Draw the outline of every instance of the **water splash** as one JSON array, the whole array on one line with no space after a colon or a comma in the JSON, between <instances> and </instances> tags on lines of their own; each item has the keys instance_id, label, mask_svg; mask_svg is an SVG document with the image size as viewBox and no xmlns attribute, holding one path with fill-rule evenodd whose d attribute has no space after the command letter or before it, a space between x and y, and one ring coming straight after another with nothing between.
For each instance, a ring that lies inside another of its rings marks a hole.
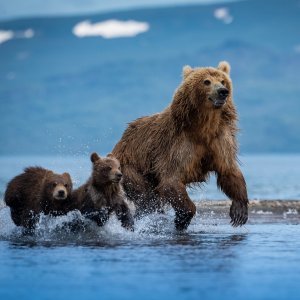
<instances>
[{"instance_id":1,"label":"water splash","mask_svg":"<svg viewBox=\"0 0 300 300\"><path fill-rule=\"evenodd\" d=\"M135 231L131 232L122 227L115 215L112 215L107 223L103 227L99 227L93 222L84 218L79 211L73 211L64 216L52 217L47 215L41 214L35 230L29 234L21 227L17 227L12 221L9 208L0 203L0 240L7 240L16 242L49 243L50 245L65 244L109 246L126 243L147 243L155 241L164 241L171 240L180 236L206 234L243 234L249 231L248 227L234 228L229 225L229 220L228 213L231 201L202 201L196 203L197 207L197 213L187 230L183 232L176 232L174 224L174 212L171 208L167 208L164 214L151 214L143 217L135 221ZM250 201L249 218L248 224L267 224L274 223L299 224L300 201Z\"/></svg>"},{"instance_id":2,"label":"water splash","mask_svg":"<svg viewBox=\"0 0 300 300\"><path fill-rule=\"evenodd\" d=\"M34 231L29 234L24 228L16 226L11 219L10 214L10 209L4 206L0 211L0 240L7 240L17 242L29 242L59 244L77 244L82 245L101 244L105 246L117 243L140 242L146 243L155 240L169 240L182 234L198 234L204 232L221 232L225 230L226 232L237 231L220 219L203 218L198 215L193 219L187 231L183 232L176 232L174 225L174 213L172 209L167 210L165 214L151 214L143 217L135 221L135 231L131 232L122 227L115 215L112 215L104 227L99 227L93 222L86 219L77 211L70 212L66 215L57 217L51 217L47 215L41 214L38 222ZM243 233L245 229L240 229ZM227 224L224 226L219 226L223 224Z\"/></svg>"}]
</instances>

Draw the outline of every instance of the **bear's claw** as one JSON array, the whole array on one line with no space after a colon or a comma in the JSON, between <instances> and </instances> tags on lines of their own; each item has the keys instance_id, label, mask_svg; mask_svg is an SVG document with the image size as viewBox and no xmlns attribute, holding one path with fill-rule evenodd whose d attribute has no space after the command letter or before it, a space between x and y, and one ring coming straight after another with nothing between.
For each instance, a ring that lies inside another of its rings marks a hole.
<instances>
[{"instance_id":1,"label":"bear's claw","mask_svg":"<svg viewBox=\"0 0 300 300\"><path fill-rule=\"evenodd\" d=\"M233 201L231 206L230 209L231 225L234 227L242 226L243 225L247 222L248 218L248 202L244 201Z\"/></svg>"}]
</instances>

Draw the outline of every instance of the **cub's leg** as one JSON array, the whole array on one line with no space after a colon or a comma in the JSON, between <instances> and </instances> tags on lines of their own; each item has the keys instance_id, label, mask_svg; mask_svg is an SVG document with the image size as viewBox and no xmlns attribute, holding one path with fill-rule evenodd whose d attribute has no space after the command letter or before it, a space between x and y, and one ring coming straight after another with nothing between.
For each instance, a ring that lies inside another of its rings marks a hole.
<instances>
[{"instance_id":1,"label":"cub's leg","mask_svg":"<svg viewBox=\"0 0 300 300\"><path fill-rule=\"evenodd\" d=\"M107 221L108 221L110 213L108 209L109 208L102 208L98 210L86 210L83 215L87 218L93 221L99 226L104 226Z\"/></svg>"},{"instance_id":2,"label":"cub's leg","mask_svg":"<svg viewBox=\"0 0 300 300\"><path fill-rule=\"evenodd\" d=\"M26 209L26 210L23 211L21 215L21 225L25 227L27 229L34 230L39 220L39 214L34 212L31 210Z\"/></svg>"},{"instance_id":3,"label":"cub's leg","mask_svg":"<svg viewBox=\"0 0 300 300\"><path fill-rule=\"evenodd\" d=\"M115 212L118 219L119 220L120 220L123 227L132 231L134 231L134 221L129 208L127 204L123 200L118 203L114 205L113 209Z\"/></svg>"}]
</instances>

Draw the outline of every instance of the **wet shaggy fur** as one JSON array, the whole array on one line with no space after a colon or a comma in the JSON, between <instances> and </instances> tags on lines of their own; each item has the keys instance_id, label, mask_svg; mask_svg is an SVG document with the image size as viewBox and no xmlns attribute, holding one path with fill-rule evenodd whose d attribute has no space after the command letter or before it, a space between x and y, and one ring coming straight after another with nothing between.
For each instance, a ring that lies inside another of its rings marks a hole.
<instances>
[{"instance_id":1,"label":"wet shaggy fur","mask_svg":"<svg viewBox=\"0 0 300 300\"><path fill-rule=\"evenodd\" d=\"M30 167L25 169L23 173L12 179L8 184L4 197L5 204L10 207L12 219L17 226L22 226L28 229L33 229L39 218L39 213L50 214L55 216L65 214L72 209L71 197L72 187L72 183L70 175L67 173L60 175L46 169L39 167Z\"/></svg>"},{"instance_id":2,"label":"wet shaggy fur","mask_svg":"<svg viewBox=\"0 0 300 300\"><path fill-rule=\"evenodd\" d=\"M110 154L104 158L99 157L97 153L93 153L91 156L91 160L93 164L92 174L88 181L73 192L72 197L73 201L84 216L96 222L99 226L103 226L107 221L112 212L115 212L117 217L121 222L122 226L133 231L133 224L134 226L133 218L129 209L121 183L122 175L119 161Z\"/></svg>"},{"instance_id":3,"label":"wet shaggy fur","mask_svg":"<svg viewBox=\"0 0 300 300\"><path fill-rule=\"evenodd\" d=\"M202 183L206 181L212 172L216 174L218 187L233 201L230 210L231 221L233 226L245 224L248 217L248 199L245 180L239 168L237 160L236 126L237 115L232 96L232 83L229 75L231 66L226 62L221 62L217 68L193 68L186 66L183 70L183 81L175 92L173 100L165 110L151 116L142 117L130 123L120 140L112 151L113 155L120 161L124 176L124 188L129 198L135 202L138 215L160 210L163 205L167 203L171 204L176 213L175 222L176 228L180 230L187 228L196 211L196 207L189 197L186 190L187 185Z\"/></svg>"}]
</instances>

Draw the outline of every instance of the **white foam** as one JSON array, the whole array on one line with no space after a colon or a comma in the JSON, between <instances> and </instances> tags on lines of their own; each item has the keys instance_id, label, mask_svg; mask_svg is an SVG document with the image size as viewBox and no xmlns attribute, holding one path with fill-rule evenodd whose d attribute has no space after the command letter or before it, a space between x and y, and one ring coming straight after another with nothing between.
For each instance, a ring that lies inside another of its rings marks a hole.
<instances>
[{"instance_id":1,"label":"white foam","mask_svg":"<svg viewBox=\"0 0 300 300\"><path fill-rule=\"evenodd\" d=\"M286 218L287 218L288 215L298 215L298 211L296 209L292 209L290 208L285 212L283 213L283 217Z\"/></svg>"},{"instance_id":2,"label":"white foam","mask_svg":"<svg viewBox=\"0 0 300 300\"><path fill-rule=\"evenodd\" d=\"M121 223L113 213L104 227L100 227L94 222L84 218L79 211L72 211L65 215L56 217L52 217L48 215L41 214L39 220L33 233L29 235L24 232L24 228L15 225L12 220L10 214L10 210L0 199L0 240L31 241L40 242L69 243L84 244L101 243L105 244L125 241L142 242L146 242L154 240L166 240L171 239L179 233L175 230L174 221L175 213L171 208L165 211L165 214L154 213L135 220L134 232L127 230L121 226ZM204 232L208 233L237 232L244 232L243 228L239 231L229 225L228 219L220 218L214 215L196 214L191 223L187 231L188 234L198 234Z\"/></svg>"},{"instance_id":3,"label":"white foam","mask_svg":"<svg viewBox=\"0 0 300 300\"><path fill-rule=\"evenodd\" d=\"M214 13L214 17L219 20L223 21L225 24L229 24L232 23L233 19L233 17L230 13L228 8L224 7L219 8L215 9Z\"/></svg>"},{"instance_id":4,"label":"white foam","mask_svg":"<svg viewBox=\"0 0 300 300\"><path fill-rule=\"evenodd\" d=\"M10 215L10 211L9 207L4 206L4 204L1 200L0 202L0 236L3 237L7 237L11 235L16 228L16 226L13 222Z\"/></svg>"},{"instance_id":5,"label":"white foam","mask_svg":"<svg viewBox=\"0 0 300 300\"><path fill-rule=\"evenodd\" d=\"M124 37L133 37L141 33L148 31L150 27L148 23L135 21L133 20L123 21L111 19L105 21L92 24L89 20L82 21L74 26L73 30L73 34L79 38L95 36L100 36L107 39L117 38Z\"/></svg>"},{"instance_id":6,"label":"white foam","mask_svg":"<svg viewBox=\"0 0 300 300\"><path fill-rule=\"evenodd\" d=\"M270 211L257 210L259 211L253 210L251 212L256 214L263 215L271 215L274 213Z\"/></svg>"}]
</instances>

